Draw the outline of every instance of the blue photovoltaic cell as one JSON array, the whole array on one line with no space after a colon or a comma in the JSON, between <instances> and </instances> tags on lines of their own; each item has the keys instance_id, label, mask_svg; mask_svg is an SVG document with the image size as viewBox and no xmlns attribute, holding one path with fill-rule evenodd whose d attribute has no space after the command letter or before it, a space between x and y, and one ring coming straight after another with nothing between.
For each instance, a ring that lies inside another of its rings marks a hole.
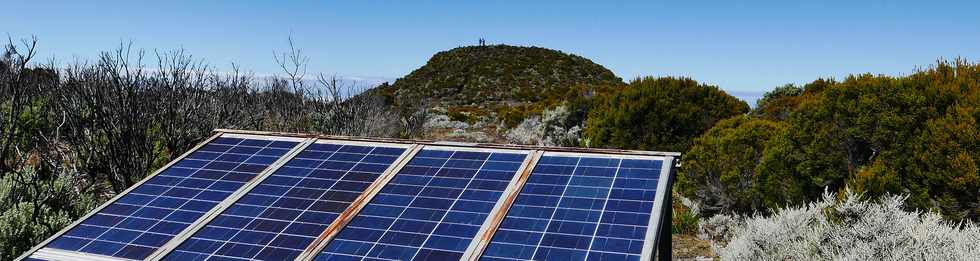
<instances>
[{"instance_id":1,"label":"blue photovoltaic cell","mask_svg":"<svg viewBox=\"0 0 980 261\"><path fill-rule=\"evenodd\" d=\"M526 154L480 152L425 149L417 154L325 248L315 259L324 260L458 260L525 159Z\"/></svg>"},{"instance_id":2,"label":"blue photovoltaic cell","mask_svg":"<svg viewBox=\"0 0 980 261\"><path fill-rule=\"evenodd\" d=\"M639 260L656 192L657 182L662 166L662 160L543 156L538 163L483 254L480 260Z\"/></svg>"},{"instance_id":3,"label":"blue photovoltaic cell","mask_svg":"<svg viewBox=\"0 0 980 261\"><path fill-rule=\"evenodd\" d=\"M132 259L143 259L187 227L295 146L299 142L219 137L210 142L123 196L51 242L45 247Z\"/></svg>"},{"instance_id":4,"label":"blue photovoltaic cell","mask_svg":"<svg viewBox=\"0 0 980 261\"><path fill-rule=\"evenodd\" d=\"M165 260L199 260L212 259L235 260L292 260L297 256L334 221L337 216L342 212L404 152L404 148L325 144L313 143L262 182L169 254Z\"/></svg>"}]
</instances>

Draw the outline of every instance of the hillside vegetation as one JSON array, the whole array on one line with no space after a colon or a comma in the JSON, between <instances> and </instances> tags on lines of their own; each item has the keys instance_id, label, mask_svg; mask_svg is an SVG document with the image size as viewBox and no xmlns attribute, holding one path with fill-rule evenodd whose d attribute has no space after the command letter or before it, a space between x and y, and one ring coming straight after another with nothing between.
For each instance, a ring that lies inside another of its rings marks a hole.
<instances>
[{"instance_id":1,"label":"hillside vegetation","mask_svg":"<svg viewBox=\"0 0 980 261\"><path fill-rule=\"evenodd\" d=\"M423 66L400 78L390 85L386 84L365 92L362 96L383 96L394 111L403 111L405 107L422 106L429 108L434 115L443 115L452 120L468 124L462 127L457 124L442 127L439 123L430 124L434 134L431 138L470 141L495 142L507 142L505 129L513 128L529 117L540 115L545 109L556 106L566 99L568 94L578 95L580 90L599 86L616 87L624 85L621 79L605 68L583 57L545 48L502 45L460 47L436 53Z\"/></svg>"},{"instance_id":2,"label":"hillside vegetation","mask_svg":"<svg viewBox=\"0 0 980 261\"><path fill-rule=\"evenodd\" d=\"M580 85L622 85L622 80L607 69L585 58L575 55L538 47L526 47L502 45L460 47L437 53L423 66L398 79L383 91L391 94L396 102L400 102L407 97L423 97L433 105L456 106L473 106L487 108L511 104L531 103L541 101L556 93L563 93L573 86Z\"/></svg>"},{"instance_id":3,"label":"hillside vegetation","mask_svg":"<svg viewBox=\"0 0 980 261\"><path fill-rule=\"evenodd\" d=\"M980 196L977 189L980 185L980 127L977 123L980 111L980 65L958 61L940 63L907 76L853 75L839 82L820 80L802 87L785 87L768 96L751 115L734 122L717 125L695 141L693 148L686 154L679 189L688 196L710 204L705 210L723 212L750 213L818 198L825 189L840 190L847 186L871 196L890 194L909 195L908 208L936 210L951 220L980 220Z\"/></svg>"}]
</instances>

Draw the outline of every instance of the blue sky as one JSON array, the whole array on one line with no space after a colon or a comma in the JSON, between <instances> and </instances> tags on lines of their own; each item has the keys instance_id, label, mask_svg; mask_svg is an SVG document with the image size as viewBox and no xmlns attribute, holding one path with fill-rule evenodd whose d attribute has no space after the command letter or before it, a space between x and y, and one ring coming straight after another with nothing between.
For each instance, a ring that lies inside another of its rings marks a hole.
<instances>
[{"instance_id":1,"label":"blue sky","mask_svg":"<svg viewBox=\"0 0 980 261\"><path fill-rule=\"evenodd\" d=\"M962 57L974 62L980 59L980 1L530 1L301 1L282 3L267 1L103 1L33 1L5 1L0 19L0 31L15 39L37 35L43 57L62 63L77 59L92 60L98 53L118 46L121 41L132 41L137 48L167 50L180 48L226 71L232 62L258 74L277 73L272 51L285 49L290 34L311 59L309 71L357 77L395 79L422 65L436 51L474 44L482 36L492 43L541 46L581 55L609 68L625 80L640 76L685 76L716 85L744 98L786 83L804 83L820 77L842 77L854 73L901 75L932 64L936 59Z\"/></svg>"}]
</instances>

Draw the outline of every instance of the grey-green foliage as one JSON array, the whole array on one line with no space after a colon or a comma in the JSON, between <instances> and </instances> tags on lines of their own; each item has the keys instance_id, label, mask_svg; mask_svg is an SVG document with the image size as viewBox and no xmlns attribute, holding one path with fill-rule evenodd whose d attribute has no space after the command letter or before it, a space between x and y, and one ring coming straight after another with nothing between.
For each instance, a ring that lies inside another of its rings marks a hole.
<instances>
[{"instance_id":1,"label":"grey-green foliage","mask_svg":"<svg viewBox=\"0 0 980 261\"><path fill-rule=\"evenodd\" d=\"M506 136L509 143L526 144L546 146L578 146L580 138L581 126L570 126L570 113L565 105L561 105L552 109L544 110L541 116L532 116L526 119L517 126L507 131Z\"/></svg>"},{"instance_id":2,"label":"grey-green foliage","mask_svg":"<svg viewBox=\"0 0 980 261\"><path fill-rule=\"evenodd\" d=\"M28 167L20 170L4 173L0 181L0 260L11 260L15 258L84 214L96 205L97 201L93 195L79 191L78 179L69 173L60 173L53 175L41 175L34 168Z\"/></svg>"},{"instance_id":3,"label":"grey-green foliage","mask_svg":"<svg viewBox=\"0 0 980 261\"><path fill-rule=\"evenodd\" d=\"M944 220L937 213L929 212L904 211L903 206L907 197L887 196L874 200L867 200L860 194L846 190L840 198L832 193L824 193L823 199L804 206L781 209L771 216L732 217L720 214L701 222L703 235L724 246L717 249L722 260L975 260L980 254L980 229L972 222L952 223Z\"/></svg>"}]
</instances>

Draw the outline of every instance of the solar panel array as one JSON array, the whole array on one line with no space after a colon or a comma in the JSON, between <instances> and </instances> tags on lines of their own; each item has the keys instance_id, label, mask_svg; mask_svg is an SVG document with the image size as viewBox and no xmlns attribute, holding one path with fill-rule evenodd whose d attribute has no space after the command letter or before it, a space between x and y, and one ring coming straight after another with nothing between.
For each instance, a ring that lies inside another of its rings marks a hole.
<instances>
[{"instance_id":1,"label":"solar panel array","mask_svg":"<svg viewBox=\"0 0 980 261\"><path fill-rule=\"evenodd\" d=\"M549 148L499 148L452 144L339 140L231 132L218 135L25 255L26 260L84 259L101 260L476 260L639 260L651 253L664 199L665 181L675 154L631 152L615 153L560 152Z\"/></svg>"}]
</instances>

